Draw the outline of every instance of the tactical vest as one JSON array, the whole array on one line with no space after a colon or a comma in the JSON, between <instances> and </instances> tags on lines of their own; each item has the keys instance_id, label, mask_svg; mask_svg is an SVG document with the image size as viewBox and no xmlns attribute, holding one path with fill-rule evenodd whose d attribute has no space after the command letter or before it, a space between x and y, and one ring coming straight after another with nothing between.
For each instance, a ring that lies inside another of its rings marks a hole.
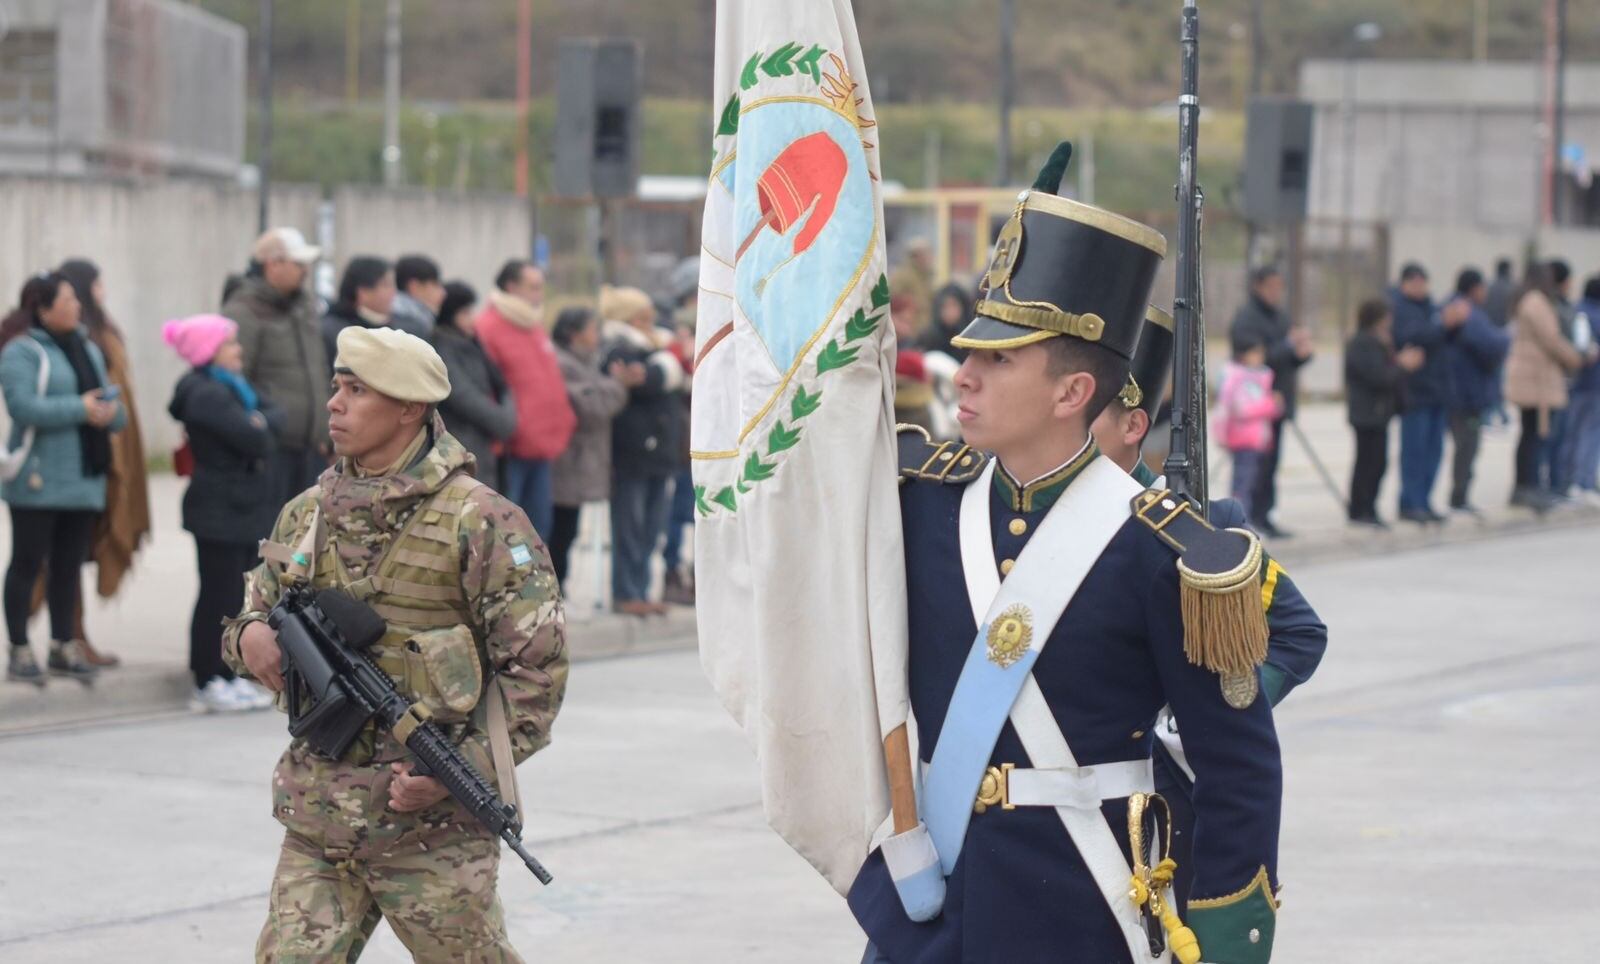
<instances>
[{"instance_id":1,"label":"tactical vest","mask_svg":"<svg viewBox=\"0 0 1600 964\"><path fill-rule=\"evenodd\" d=\"M459 472L416 508L381 555L370 575L359 577L347 572L318 520L316 562L311 583L317 588L338 588L367 603L387 622L387 632L368 651L374 663L392 678L401 694L427 707L436 722L447 727L471 720L484 692L487 650L472 628L472 616L461 585L460 516L470 493L482 483ZM378 737L371 722L344 759L357 765L373 761ZM473 720L478 730L487 731L482 720Z\"/></svg>"}]
</instances>

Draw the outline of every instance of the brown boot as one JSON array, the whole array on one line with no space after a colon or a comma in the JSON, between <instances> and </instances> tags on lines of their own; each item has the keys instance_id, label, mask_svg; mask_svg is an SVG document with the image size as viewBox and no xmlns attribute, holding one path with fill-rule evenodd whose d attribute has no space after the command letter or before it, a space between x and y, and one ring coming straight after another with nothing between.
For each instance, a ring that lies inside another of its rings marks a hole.
<instances>
[{"instance_id":1,"label":"brown boot","mask_svg":"<svg viewBox=\"0 0 1600 964\"><path fill-rule=\"evenodd\" d=\"M626 600L615 603L614 610L619 613L640 618L650 615L654 612L652 604L642 600Z\"/></svg>"},{"instance_id":2,"label":"brown boot","mask_svg":"<svg viewBox=\"0 0 1600 964\"><path fill-rule=\"evenodd\" d=\"M682 569L676 569L667 572L665 576L663 596L665 602L678 605L693 606L695 602L695 592L692 577L686 575Z\"/></svg>"},{"instance_id":3,"label":"brown boot","mask_svg":"<svg viewBox=\"0 0 1600 964\"><path fill-rule=\"evenodd\" d=\"M113 668L121 665L121 660L117 655L96 650L88 640L80 637L80 641L84 657L89 664L102 668Z\"/></svg>"}]
</instances>

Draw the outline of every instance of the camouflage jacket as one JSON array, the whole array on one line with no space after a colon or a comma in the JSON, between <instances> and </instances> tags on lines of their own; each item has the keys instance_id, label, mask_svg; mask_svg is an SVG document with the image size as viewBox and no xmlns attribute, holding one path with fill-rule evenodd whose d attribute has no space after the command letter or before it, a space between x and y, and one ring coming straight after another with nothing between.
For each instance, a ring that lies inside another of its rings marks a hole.
<instances>
[{"instance_id":1,"label":"camouflage jacket","mask_svg":"<svg viewBox=\"0 0 1600 964\"><path fill-rule=\"evenodd\" d=\"M460 576L446 578L460 594L454 606L465 623L439 632L470 632L479 659L465 661L479 693L445 694L447 702L478 711L458 714L446 731L459 739L462 752L492 781L493 772L483 720L479 663L499 676L515 760L519 763L549 742L552 723L562 703L568 670L559 587L547 553L522 511L494 490L480 484L466 493L456 516ZM326 471L317 485L289 502L279 515L271 541L287 546L299 545L319 511L325 539L318 557L337 565L318 565L312 584L319 587L374 575L388 548L411 519L457 476L472 469L472 457L436 417L430 429L434 442L405 472L377 478L357 478L343 461ZM407 757L390 735L370 730L340 762L317 758L297 740L285 751L274 774L274 811L281 823L334 851L356 852L455 824L476 833L480 829L452 799L410 815L387 809L390 763ZM223 639L224 659L238 674L249 676L238 649L241 632L249 622L264 620L279 597L278 572L265 562L247 575L244 611L227 625ZM391 633L378 645L391 647L397 634L401 657L417 648L391 620ZM406 693L407 675L380 656L378 662ZM446 610L444 622L458 623Z\"/></svg>"}]
</instances>

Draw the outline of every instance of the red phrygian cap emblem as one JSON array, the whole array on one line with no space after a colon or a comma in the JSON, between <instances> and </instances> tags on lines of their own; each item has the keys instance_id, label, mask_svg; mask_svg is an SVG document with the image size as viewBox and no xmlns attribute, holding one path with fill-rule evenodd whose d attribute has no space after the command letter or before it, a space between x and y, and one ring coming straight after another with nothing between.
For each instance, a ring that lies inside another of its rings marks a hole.
<instances>
[{"instance_id":1,"label":"red phrygian cap emblem","mask_svg":"<svg viewBox=\"0 0 1600 964\"><path fill-rule=\"evenodd\" d=\"M736 259L744 253L763 229L769 226L781 234L787 231L811 209L811 217L793 239L793 255L799 255L812 244L832 217L848 168L848 162L841 148L824 132L817 132L794 141L773 160L757 181L758 200L762 218L737 251Z\"/></svg>"}]
</instances>

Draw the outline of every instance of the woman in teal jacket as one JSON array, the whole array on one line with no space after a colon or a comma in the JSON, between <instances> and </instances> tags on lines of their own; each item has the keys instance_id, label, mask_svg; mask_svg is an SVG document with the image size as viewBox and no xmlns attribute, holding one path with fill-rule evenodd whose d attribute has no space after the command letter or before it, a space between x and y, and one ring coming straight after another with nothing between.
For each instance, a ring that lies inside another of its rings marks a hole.
<instances>
[{"instance_id":1,"label":"woman in teal jacket","mask_svg":"<svg viewBox=\"0 0 1600 964\"><path fill-rule=\"evenodd\" d=\"M19 307L0 328L0 385L12 423L6 451L17 452L30 429L33 435L17 475L0 484L0 497L11 507L13 552L2 590L10 644L7 679L43 686L45 679L28 644L27 625L32 591L42 568L49 565L47 600L53 640L47 663L50 673L90 681L96 672L72 634L81 568L86 558L97 517L105 509L106 473L111 461L110 434L125 424L125 413L108 381L103 356L79 325L80 305L68 281L57 273L43 273L28 279L22 290ZM48 367L42 393L39 384L42 364Z\"/></svg>"}]
</instances>

